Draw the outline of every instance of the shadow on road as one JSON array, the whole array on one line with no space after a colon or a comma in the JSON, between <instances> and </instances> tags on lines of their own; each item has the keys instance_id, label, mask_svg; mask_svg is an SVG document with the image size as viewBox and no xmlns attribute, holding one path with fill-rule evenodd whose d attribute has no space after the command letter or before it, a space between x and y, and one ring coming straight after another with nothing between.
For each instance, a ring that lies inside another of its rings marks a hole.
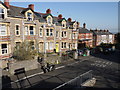
<instances>
[{"instance_id":1,"label":"shadow on road","mask_svg":"<svg viewBox=\"0 0 120 90\"><path fill-rule=\"evenodd\" d=\"M108 60L113 62L120 63L120 59L119 61L120 57L120 52L118 51L113 52L104 54L106 53L96 53L90 54L93 56L99 58Z\"/></svg>"}]
</instances>

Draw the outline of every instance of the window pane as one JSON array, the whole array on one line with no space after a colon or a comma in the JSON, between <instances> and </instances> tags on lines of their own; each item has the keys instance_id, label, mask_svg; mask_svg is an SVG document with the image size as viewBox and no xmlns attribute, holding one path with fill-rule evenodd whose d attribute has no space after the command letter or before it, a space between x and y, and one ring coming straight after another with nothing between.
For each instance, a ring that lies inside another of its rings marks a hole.
<instances>
[{"instance_id":1,"label":"window pane","mask_svg":"<svg viewBox=\"0 0 120 90\"><path fill-rule=\"evenodd\" d=\"M34 35L33 30L30 30L30 35Z\"/></svg>"},{"instance_id":2,"label":"window pane","mask_svg":"<svg viewBox=\"0 0 120 90\"><path fill-rule=\"evenodd\" d=\"M34 35L33 26L30 26L30 35Z\"/></svg>"},{"instance_id":3,"label":"window pane","mask_svg":"<svg viewBox=\"0 0 120 90\"><path fill-rule=\"evenodd\" d=\"M42 29L40 27L40 36L42 36Z\"/></svg>"},{"instance_id":4,"label":"window pane","mask_svg":"<svg viewBox=\"0 0 120 90\"><path fill-rule=\"evenodd\" d=\"M33 30L33 26L30 26L30 30Z\"/></svg>"},{"instance_id":5,"label":"window pane","mask_svg":"<svg viewBox=\"0 0 120 90\"><path fill-rule=\"evenodd\" d=\"M49 36L49 29L46 30L46 35Z\"/></svg>"},{"instance_id":6,"label":"window pane","mask_svg":"<svg viewBox=\"0 0 120 90\"><path fill-rule=\"evenodd\" d=\"M50 36L53 36L53 31L52 33L53 29L50 29Z\"/></svg>"},{"instance_id":7,"label":"window pane","mask_svg":"<svg viewBox=\"0 0 120 90\"><path fill-rule=\"evenodd\" d=\"M6 48L7 48L7 44L2 44L1 47L1 49Z\"/></svg>"},{"instance_id":8,"label":"window pane","mask_svg":"<svg viewBox=\"0 0 120 90\"><path fill-rule=\"evenodd\" d=\"M19 25L16 25L16 30L19 30Z\"/></svg>"},{"instance_id":9,"label":"window pane","mask_svg":"<svg viewBox=\"0 0 120 90\"><path fill-rule=\"evenodd\" d=\"M0 25L0 35L4 35L2 36L6 35L6 25Z\"/></svg>"}]
</instances>

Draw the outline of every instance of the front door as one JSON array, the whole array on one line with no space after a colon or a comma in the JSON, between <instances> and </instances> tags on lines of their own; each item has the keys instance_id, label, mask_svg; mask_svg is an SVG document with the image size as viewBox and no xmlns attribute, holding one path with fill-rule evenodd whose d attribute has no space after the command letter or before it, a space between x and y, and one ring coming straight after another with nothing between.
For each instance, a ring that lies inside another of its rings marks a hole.
<instances>
[{"instance_id":1,"label":"front door","mask_svg":"<svg viewBox=\"0 0 120 90\"><path fill-rule=\"evenodd\" d=\"M43 42L40 42L39 45L39 51L42 52L43 52L43 47L44 49L43 44Z\"/></svg>"},{"instance_id":2,"label":"front door","mask_svg":"<svg viewBox=\"0 0 120 90\"><path fill-rule=\"evenodd\" d=\"M56 52L59 52L59 44L56 44Z\"/></svg>"}]
</instances>

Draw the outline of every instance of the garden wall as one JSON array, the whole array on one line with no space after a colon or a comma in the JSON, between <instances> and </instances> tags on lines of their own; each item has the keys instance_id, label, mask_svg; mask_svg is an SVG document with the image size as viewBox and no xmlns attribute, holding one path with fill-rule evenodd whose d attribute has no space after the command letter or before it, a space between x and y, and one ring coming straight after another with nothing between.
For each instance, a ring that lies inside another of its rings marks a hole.
<instances>
[{"instance_id":1,"label":"garden wall","mask_svg":"<svg viewBox=\"0 0 120 90\"><path fill-rule=\"evenodd\" d=\"M36 69L38 68L38 64L37 60L25 60L23 61L18 61L10 63L9 64L9 70L10 74L14 74L14 70L22 68L25 68L25 71Z\"/></svg>"}]
</instances>

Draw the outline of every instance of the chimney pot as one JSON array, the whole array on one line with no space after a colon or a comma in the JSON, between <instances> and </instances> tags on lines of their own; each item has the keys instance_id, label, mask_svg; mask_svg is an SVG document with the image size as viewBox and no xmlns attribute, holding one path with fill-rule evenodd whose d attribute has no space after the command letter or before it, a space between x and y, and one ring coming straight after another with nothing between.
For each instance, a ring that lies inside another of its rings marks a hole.
<instances>
[{"instance_id":1,"label":"chimney pot","mask_svg":"<svg viewBox=\"0 0 120 90\"><path fill-rule=\"evenodd\" d=\"M46 12L47 14L51 14L51 10L49 9L47 9Z\"/></svg>"},{"instance_id":2,"label":"chimney pot","mask_svg":"<svg viewBox=\"0 0 120 90\"><path fill-rule=\"evenodd\" d=\"M86 24L84 22L83 27L84 28L86 28Z\"/></svg>"},{"instance_id":3,"label":"chimney pot","mask_svg":"<svg viewBox=\"0 0 120 90\"><path fill-rule=\"evenodd\" d=\"M32 9L34 12L34 4L30 4L28 7Z\"/></svg>"},{"instance_id":4,"label":"chimney pot","mask_svg":"<svg viewBox=\"0 0 120 90\"><path fill-rule=\"evenodd\" d=\"M10 5L9 4L9 0L4 0L4 3L9 9Z\"/></svg>"},{"instance_id":5,"label":"chimney pot","mask_svg":"<svg viewBox=\"0 0 120 90\"><path fill-rule=\"evenodd\" d=\"M62 14L58 15L58 18L61 19L62 19Z\"/></svg>"}]
</instances>

